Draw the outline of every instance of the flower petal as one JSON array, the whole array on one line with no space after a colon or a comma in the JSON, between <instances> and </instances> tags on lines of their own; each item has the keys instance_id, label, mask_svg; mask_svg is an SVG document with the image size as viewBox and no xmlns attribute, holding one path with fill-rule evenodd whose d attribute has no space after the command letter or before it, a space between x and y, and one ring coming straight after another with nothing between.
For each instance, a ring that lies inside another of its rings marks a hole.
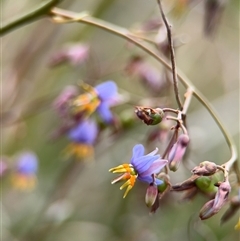
<instances>
[{"instance_id":1,"label":"flower petal","mask_svg":"<svg viewBox=\"0 0 240 241\"><path fill-rule=\"evenodd\" d=\"M160 155L155 155L157 156L145 156L138 158L133 159L132 162L133 167L134 167L139 175L144 172L147 171L154 161L155 161L160 158Z\"/></svg>"},{"instance_id":2,"label":"flower petal","mask_svg":"<svg viewBox=\"0 0 240 241\"><path fill-rule=\"evenodd\" d=\"M113 97L117 94L117 85L112 81L107 81L105 82L100 84L95 87L96 92L97 91L99 98L103 101L107 101Z\"/></svg>"},{"instance_id":3,"label":"flower petal","mask_svg":"<svg viewBox=\"0 0 240 241\"><path fill-rule=\"evenodd\" d=\"M80 122L78 125L69 131L68 136L70 140L76 142L80 143L93 144L96 138L98 133L98 129L95 122L91 120L87 120Z\"/></svg>"},{"instance_id":4,"label":"flower petal","mask_svg":"<svg viewBox=\"0 0 240 241\"><path fill-rule=\"evenodd\" d=\"M159 173L164 166L168 163L168 160L163 159L159 159L155 161L154 161L150 167L145 171L140 174L138 174L142 177L151 176L153 174Z\"/></svg>"},{"instance_id":5,"label":"flower petal","mask_svg":"<svg viewBox=\"0 0 240 241\"><path fill-rule=\"evenodd\" d=\"M145 156L153 156L158 152L158 148L156 146L155 150L154 150Z\"/></svg>"},{"instance_id":6,"label":"flower petal","mask_svg":"<svg viewBox=\"0 0 240 241\"><path fill-rule=\"evenodd\" d=\"M107 123L111 123L113 119L113 116L109 108L109 106L107 102L100 102L102 103L98 106L97 110L102 119Z\"/></svg>"},{"instance_id":7,"label":"flower petal","mask_svg":"<svg viewBox=\"0 0 240 241\"><path fill-rule=\"evenodd\" d=\"M132 155L131 164L134 164L134 159L138 158L144 155L145 148L144 147L142 144L138 144L134 146L132 151Z\"/></svg>"},{"instance_id":8,"label":"flower petal","mask_svg":"<svg viewBox=\"0 0 240 241\"><path fill-rule=\"evenodd\" d=\"M153 180L152 176L148 176L142 177L143 176L139 176L136 178L140 181L144 182L149 183L149 184L153 182ZM163 184L163 181L159 179L155 178L155 183L156 185L160 185Z\"/></svg>"}]
</instances>

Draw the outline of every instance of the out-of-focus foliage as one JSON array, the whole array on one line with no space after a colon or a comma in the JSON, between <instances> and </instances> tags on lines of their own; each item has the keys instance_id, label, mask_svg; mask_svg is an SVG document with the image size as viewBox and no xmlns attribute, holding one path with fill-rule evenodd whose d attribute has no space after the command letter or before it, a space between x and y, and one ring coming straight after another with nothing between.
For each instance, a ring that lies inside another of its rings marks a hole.
<instances>
[{"instance_id":1,"label":"out-of-focus foliage","mask_svg":"<svg viewBox=\"0 0 240 241\"><path fill-rule=\"evenodd\" d=\"M237 240L240 233L233 229L238 220L237 214L220 227L220 220L227 207L209 220L200 221L198 215L201 208L208 200L204 195L197 195L191 202L183 202L181 193L170 192L160 201L160 207L155 214L149 216L149 210L145 204L145 195L148 184L136 182L134 189L123 200L121 191L111 184L113 176L108 170L123 163L130 163L133 146L141 142L149 152L157 146L161 154L167 146L167 133L159 130L165 130L164 121L159 126L145 126L134 114L134 106L170 107L177 108L173 93L173 89L168 80L169 74L158 62L133 45L118 37L95 27L77 23L58 25L53 23L50 19L45 18L15 30L2 38L1 137L1 190L2 240L56 240L61 241L72 240L93 241L110 240L114 241L127 240L136 241L175 240L179 239L199 241L208 240L214 241ZM172 1L163 1L167 16L171 24L176 48L176 64L211 102L239 147L239 0L232 0L227 2L214 32L211 37L204 35L205 11L206 7L204 1ZM64 150L69 143L68 137L64 134L52 139L52 134L60 127L64 120L57 114L53 102L65 87L71 85L77 86L83 82L94 86L111 79L118 85L120 101L113 104L111 110L115 118L112 125L108 126L97 116L93 116L100 124L101 133L95 142L94 156L84 161L77 160L73 157L65 159ZM229 159L229 151L224 139L216 124L198 101L193 98L187 117L187 126L191 140L183 163L176 172L170 172L171 183L179 183L190 177L190 170L205 160L211 161L221 165ZM89 11L93 16L127 28L136 33L142 32L143 26L148 30L147 37L158 42L165 30L155 23L156 28L148 25L152 19L162 20L155 0L120 0L78 1L70 0L61 2L60 7L76 12ZM13 186L12 178L18 167L19 153L26 150L35 153L38 160L38 169L34 177L34 190L20 190ZM1 1L3 22L36 6L40 1L16 0ZM129 65L136 56L141 56L141 73L137 67L130 73ZM87 47L79 52L75 56L70 50L70 46L82 46ZM160 91L154 92L156 80L159 80ZM163 51L165 45L161 44L155 51ZM235 175L230 175L230 182L235 182ZM180 92L183 97L184 90L180 83Z\"/></svg>"}]
</instances>

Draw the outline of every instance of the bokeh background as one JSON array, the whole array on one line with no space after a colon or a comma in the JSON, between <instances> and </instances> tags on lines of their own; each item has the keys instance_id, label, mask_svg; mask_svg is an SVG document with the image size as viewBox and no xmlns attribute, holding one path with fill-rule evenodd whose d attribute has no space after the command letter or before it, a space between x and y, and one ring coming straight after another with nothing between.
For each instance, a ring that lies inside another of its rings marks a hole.
<instances>
[{"instance_id":1,"label":"bokeh background","mask_svg":"<svg viewBox=\"0 0 240 241\"><path fill-rule=\"evenodd\" d=\"M124 200L118 184L111 185L111 181L115 176L107 172L110 168L130 160L132 148L137 143L146 144L147 137L156 127L146 126L134 116L134 106L144 103L157 96L144 86L138 76L129 75L126 71L126 66L132 56L139 55L161 74L164 70L158 62L138 48L118 37L95 27L77 23L58 25L45 18L15 30L2 38L1 42L2 56L2 82L1 101L2 105L1 144L1 155L8 168L1 180L1 224L2 240L30 240L63 241L70 240L93 241L110 240L114 241L127 240L131 241L206 240L237 241L240 233L233 229L238 219L239 213L222 226L220 219L226 208L210 219L205 221L198 220L198 212L207 199L200 195L190 202L181 202L181 193L171 193L162 200L158 211L153 215L149 215L149 211L144 202L146 184L139 182ZM164 1L164 8L173 27L173 35L180 43L176 50L176 64L194 84L208 99L217 111L221 119L239 147L239 0L229 0L226 4L215 33L211 36L204 35L204 1L170 1ZM82 162L64 158L62 152L68 143L67 138L63 136L53 141L49 136L61 123L52 106L52 102L65 86L78 83L82 80L94 85L107 80L116 81L120 93L127 99L124 103L111 109L118 118L130 118L131 125L115 133L111 127L105 129L95 147L95 159ZM176 173L170 173L172 183L180 182L190 176L190 171L186 166L192 167L202 161L207 160L221 164L228 160L230 153L223 136L209 114L197 100L193 99L187 116L191 143L185 162ZM137 33L143 24L152 19L161 19L158 8L155 0L97 0L81 1L67 0L58 6L76 12L88 11L94 16L131 30ZM18 153L27 150L33 151L39 159L39 168L37 174L37 185L33 191L18 191L11 183L11 173L15 166ZM84 63L78 64L65 63L54 67L49 66L52 56L69 44L83 43L90 46L90 56ZM40 1L18 0L1 1L2 19L3 23L38 5ZM176 108L172 90L165 89L159 93L159 105ZM150 151L157 146L162 152L166 143L154 142L147 145ZM155 41L156 31L145 35ZM180 85L181 95L185 89Z\"/></svg>"}]
</instances>

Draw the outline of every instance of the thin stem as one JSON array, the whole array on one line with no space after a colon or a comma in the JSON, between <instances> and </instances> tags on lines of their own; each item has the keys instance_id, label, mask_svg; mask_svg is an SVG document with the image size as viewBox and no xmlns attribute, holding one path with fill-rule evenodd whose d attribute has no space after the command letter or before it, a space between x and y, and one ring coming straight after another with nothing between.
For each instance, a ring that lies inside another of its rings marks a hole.
<instances>
[{"instance_id":1,"label":"thin stem","mask_svg":"<svg viewBox=\"0 0 240 241\"><path fill-rule=\"evenodd\" d=\"M49 1L41 3L39 6L27 13L9 22L2 26L1 27L0 32L0 36L2 36L8 33L13 30L22 26L30 23L39 19L40 18L45 16L46 17L51 9L52 8L61 2L63 0L49 0Z\"/></svg>"},{"instance_id":2,"label":"thin stem","mask_svg":"<svg viewBox=\"0 0 240 241\"><path fill-rule=\"evenodd\" d=\"M175 95L175 96L179 109L182 110L182 106L179 94L178 86L177 71L176 67L175 54L174 50L172 37L171 26L168 21L164 13L161 2L160 0L157 0L162 17L163 20L167 31L168 40L170 52L172 68L173 82L174 89Z\"/></svg>"},{"instance_id":3,"label":"thin stem","mask_svg":"<svg viewBox=\"0 0 240 241\"><path fill-rule=\"evenodd\" d=\"M187 113L187 111L190 105L193 93L193 91L191 87L189 87L186 92L184 96L185 96L185 100L183 106L183 108L181 112L182 112L182 115L186 115Z\"/></svg>"},{"instance_id":4,"label":"thin stem","mask_svg":"<svg viewBox=\"0 0 240 241\"><path fill-rule=\"evenodd\" d=\"M133 43L140 48L153 57L166 67L167 69L172 70L171 66L160 56L156 54L147 46L141 42L138 41L136 36L134 36L131 32L126 29L112 24L96 18L88 16L77 19L79 15L73 12L64 10L58 8L54 8L51 12L53 15L61 17L67 19L73 19L71 20L78 19L75 21L91 25L105 30L123 38ZM181 82L185 88L191 88L193 94L199 101L208 111L220 129L230 149L231 155L231 159L228 161L233 161L233 164L237 158L237 151L234 143L231 137L221 122L219 118L214 109L208 101L202 94L200 91L198 91L188 78L185 76L178 69L178 75L177 73L178 78Z\"/></svg>"}]
</instances>

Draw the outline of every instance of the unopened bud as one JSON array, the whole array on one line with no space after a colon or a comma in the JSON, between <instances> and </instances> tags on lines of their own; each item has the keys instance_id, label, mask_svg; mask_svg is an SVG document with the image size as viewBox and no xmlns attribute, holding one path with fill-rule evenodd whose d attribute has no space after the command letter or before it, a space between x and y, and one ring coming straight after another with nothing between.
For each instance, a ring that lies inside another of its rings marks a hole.
<instances>
[{"instance_id":1,"label":"unopened bud","mask_svg":"<svg viewBox=\"0 0 240 241\"><path fill-rule=\"evenodd\" d=\"M150 125L154 125L159 124L162 120L164 116L164 114L163 110L159 108L155 108L145 107L136 106L135 108L135 112L139 119L141 119L145 124Z\"/></svg>"},{"instance_id":2,"label":"unopened bud","mask_svg":"<svg viewBox=\"0 0 240 241\"><path fill-rule=\"evenodd\" d=\"M227 181L220 184L217 192L214 199L213 199L206 203L200 211L200 215L199 215L202 220L207 219L219 212L219 211L223 206L226 203L231 187L228 181Z\"/></svg>"},{"instance_id":3,"label":"unopened bud","mask_svg":"<svg viewBox=\"0 0 240 241\"><path fill-rule=\"evenodd\" d=\"M148 207L152 207L155 202L158 195L158 190L157 186L151 183L147 189L145 198L145 202Z\"/></svg>"},{"instance_id":4,"label":"unopened bud","mask_svg":"<svg viewBox=\"0 0 240 241\"><path fill-rule=\"evenodd\" d=\"M179 136L176 143L173 146L170 151L168 156L169 164L169 169L173 171L176 171L178 168L184 155L188 144L190 139L189 140L189 136L187 134L183 134Z\"/></svg>"},{"instance_id":5,"label":"unopened bud","mask_svg":"<svg viewBox=\"0 0 240 241\"><path fill-rule=\"evenodd\" d=\"M213 162L205 161L201 163L200 162L199 166L196 166L192 171L193 174L198 175L209 176L214 174L217 170L217 165Z\"/></svg>"},{"instance_id":6,"label":"unopened bud","mask_svg":"<svg viewBox=\"0 0 240 241\"><path fill-rule=\"evenodd\" d=\"M200 211L199 218L200 216L201 220L203 220L207 219L211 217L219 211L220 210L214 210L213 207L214 199L211 200L206 203L205 204Z\"/></svg>"},{"instance_id":7,"label":"unopened bud","mask_svg":"<svg viewBox=\"0 0 240 241\"><path fill-rule=\"evenodd\" d=\"M226 201L231 190L231 187L229 182L227 181L222 183L221 183L216 194L214 202L214 207L217 208L221 208L224 204Z\"/></svg>"}]
</instances>

